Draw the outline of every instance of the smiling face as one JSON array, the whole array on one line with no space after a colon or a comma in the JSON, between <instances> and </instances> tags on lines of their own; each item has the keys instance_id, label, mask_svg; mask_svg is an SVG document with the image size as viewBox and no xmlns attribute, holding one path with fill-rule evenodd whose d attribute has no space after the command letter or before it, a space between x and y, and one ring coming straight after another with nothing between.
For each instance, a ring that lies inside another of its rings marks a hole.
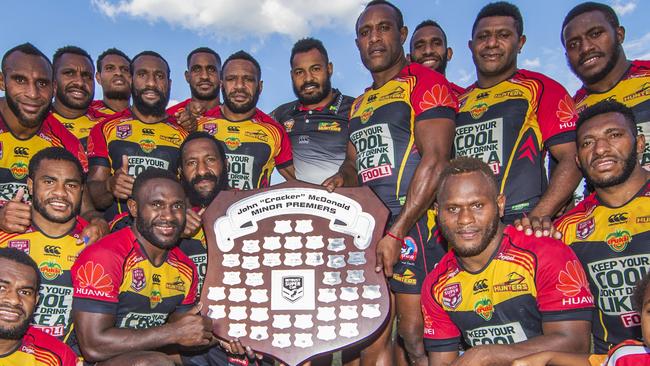
<instances>
[{"instance_id":1,"label":"smiling face","mask_svg":"<svg viewBox=\"0 0 650 366\"><path fill-rule=\"evenodd\" d=\"M517 55L525 43L525 37L518 35L514 18L507 16L493 16L480 19L477 25L469 45L474 63L479 74L486 77L500 77L507 78L516 70L517 64Z\"/></svg>"},{"instance_id":2,"label":"smiling face","mask_svg":"<svg viewBox=\"0 0 650 366\"><path fill-rule=\"evenodd\" d=\"M0 258L0 339L7 339L16 340L21 339L27 330L38 299L37 276L35 271L32 267L4 258Z\"/></svg>"},{"instance_id":3,"label":"smiling face","mask_svg":"<svg viewBox=\"0 0 650 366\"><path fill-rule=\"evenodd\" d=\"M112 54L109 54L104 57L101 62L101 69L97 71L96 79L101 86L105 97L109 99L124 100L128 100L131 95L131 80L130 66L128 60L121 56Z\"/></svg>"},{"instance_id":4,"label":"smiling face","mask_svg":"<svg viewBox=\"0 0 650 366\"><path fill-rule=\"evenodd\" d=\"M140 113L146 116L161 116L165 114L165 109L169 99L170 82L165 62L161 59L157 57L149 55L144 55L137 58L133 63L133 80L132 84L133 100L134 105Z\"/></svg>"},{"instance_id":5,"label":"smiling face","mask_svg":"<svg viewBox=\"0 0 650 366\"><path fill-rule=\"evenodd\" d=\"M181 159L182 163L181 169L184 187L193 205L204 207L208 206L220 191L222 180L225 179L223 159L214 141L211 141L206 138L200 138L187 142L183 147Z\"/></svg>"},{"instance_id":6,"label":"smiling face","mask_svg":"<svg viewBox=\"0 0 650 366\"><path fill-rule=\"evenodd\" d=\"M388 70L396 65L398 65L403 57L404 52L402 46L406 39L407 31L405 27L399 28L396 21L397 16L395 10L387 5L376 5L366 8L359 18L357 24L357 36L356 43L364 66L372 73L379 73Z\"/></svg>"},{"instance_id":7,"label":"smiling face","mask_svg":"<svg viewBox=\"0 0 650 366\"><path fill-rule=\"evenodd\" d=\"M73 110L86 110L92 101L94 94L94 81L93 76L94 72L94 68L91 61L87 57L77 54L67 53L62 55L57 61L54 67L55 71L55 87L56 101Z\"/></svg>"},{"instance_id":8,"label":"smiling face","mask_svg":"<svg viewBox=\"0 0 650 366\"><path fill-rule=\"evenodd\" d=\"M44 159L38 166L33 178L29 178L27 184L33 198L32 205L36 215L40 215L44 219L51 222L61 224L69 223L74 220L80 211L83 188L82 178L76 166L71 161Z\"/></svg>"},{"instance_id":9,"label":"smiling face","mask_svg":"<svg viewBox=\"0 0 650 366\"><path fill-rule=\"evenodd\" d=\"M445 73L450 50L452 49L447 48L441 28L433 26L424 26L416 31L411 38L410 51L411 60L440 73Z\"/></svg>"},{"instance_id":10,"label":"smiling face","mask_svg":"<svg viewBox=\"0 0 650 366\"><path fill-rule=\"evenodd\" d=\"M310 105L319 103L328 96L331 90L331 86L332 64L327 62L324 56L316 49L312 49L306 52L296 53L293 58L291 63L292 67L291 71L291 75L294 93L303 105Z\"/></svg>"}]
</instances>

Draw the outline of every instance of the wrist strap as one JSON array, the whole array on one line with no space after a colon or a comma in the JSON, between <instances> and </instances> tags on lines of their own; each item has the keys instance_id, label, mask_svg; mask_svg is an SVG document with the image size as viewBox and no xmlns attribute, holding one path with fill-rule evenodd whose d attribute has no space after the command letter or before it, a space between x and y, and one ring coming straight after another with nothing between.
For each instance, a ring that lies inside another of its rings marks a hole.
<instances>
[{"instance_id":1,"label":"wrist strap","mask_svg":"<svg viewBox=\"0 0 650 366\"><path fill-rule=\"evenodd\" d=\"M389 231L388 232L387 230L386 235L396 240L403 242L404 240L404 239L397 236L393 234Z\"/></svg>"}]
</instances>

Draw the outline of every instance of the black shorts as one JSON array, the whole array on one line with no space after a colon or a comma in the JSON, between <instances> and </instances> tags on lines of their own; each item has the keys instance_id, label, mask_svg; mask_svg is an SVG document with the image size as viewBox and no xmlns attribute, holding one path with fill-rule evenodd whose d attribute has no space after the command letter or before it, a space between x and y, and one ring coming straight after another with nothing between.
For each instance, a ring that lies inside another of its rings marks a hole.
<instances>
[{"instance_id":1,"label":"black shorts","mask_svg":"<svg viewBox=\"0 0 650 366\"><path fill-rule=\"evenodd\" d=\"M216 346L202 352L193 354L185 354L181 355L182 361L184 366L264 366L273 366L273 361L266 360L266 358L262 361L249 361L245 356L241 357L231 357L224 352L222 348Z\"/></svg>"}]
</instances>

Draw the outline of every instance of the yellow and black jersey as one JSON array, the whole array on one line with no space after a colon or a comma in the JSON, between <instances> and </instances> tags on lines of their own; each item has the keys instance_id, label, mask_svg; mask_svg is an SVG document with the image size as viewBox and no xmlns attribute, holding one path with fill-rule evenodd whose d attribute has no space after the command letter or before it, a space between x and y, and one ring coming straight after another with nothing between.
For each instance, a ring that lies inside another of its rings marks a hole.
<instances>
[{"instance_id":1,"label":"yellow and black jersey","mask_svg":"<svg viewBox=\"0 0 650 366\"><path fill-rule=\"evenodd\" d=\"M545 157L549 147L558 144L573 143L575 139L575 124L577 117L572 99L560 84L541 74L525 70L518 70L513 76L492 87L484 89L475 84L467 88L464 94L459 97L459 111L454 142L455 156L466 156L481 159L489 165L500 182L500 192L507 197L505 214L507 223L532 210L545 191L548 183L545 161Z\"/></svg>"},{"instance_id":2,"label":"yellow and black jersey","mask_svg":"<svg viewBox=\"0 0 650 366\"><path fill-rule=\"evenodd\" d=\"M70 272L79 252L84 248L84 242L81 236L82 231L87 224L83 219L77 216L77 222L75 226L69 233L57 238L47 236L35 226L30 227L24 234L9 234L0 231L0 247L7 248L13 248L26 252L36 263L40 271L41 283L38 302L34 313L32 325L46 333L56 337L62 341L67 342L72 328L71 310L73 290Z\"/></svg>"},{"instance_id":3,"label":"yellow and black jersey","mask_svg":"<svg viewBox=\"0 0 650 366\"><path fill-rule=\"evenodd\" d=\"M572 210L557 221L555 225L562 234L563 240L573 249L585 268L592 292L596 300L597 311L592 322L592 328L596 353L606 353L610 347L627 339L641 339L641 319L632 304L632 294L637 281L644 277L650 268L650 181L627 203L619 207L609 207L600 202L595 192L587 197Z\"/></svg>"},{"instance_id":4,"label":"yellow and black jersey","mask_svg":"<svg viewBox=\"0 0 650 366\"><path fill-rule=\"evenodd\" d=\"M643 153L641 156L641 164L646 170L650 170L650 61L635 60L631 62L630 67L617 84L609 90L601 93L590 91L584 87L578 90L574 98L578 113L590 106L604 100L613 99L631 108L635 116L638 132L644 134L646 139L646 145Z\"/></svg>"},{"instance_id":5,"label":"yellow and black jersey","mask_svg":"<svg viewBox=\"0 0 650 366\"><path fill-rule=\"evenodd\" d=\"M87 146L87 140L91 130L95 125L105 119L110 117L110 115L101 113L91 108L85 114L77 118L71 119L66 118L55 112L51 112L53 117L63 124L64 127L79 139L85 149Z\"/></svg>"}]
</instances>

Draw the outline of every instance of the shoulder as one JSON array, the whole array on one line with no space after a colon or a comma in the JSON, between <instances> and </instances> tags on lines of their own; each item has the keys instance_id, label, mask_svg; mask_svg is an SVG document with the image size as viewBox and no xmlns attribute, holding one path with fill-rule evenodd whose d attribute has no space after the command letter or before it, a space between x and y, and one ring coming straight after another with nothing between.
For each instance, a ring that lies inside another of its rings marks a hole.
<instances>
[{"instance_id":1,"label":"shoulder","mask_svg":"<svg viewBox=\"0 0 650 366\"><path fill-rule=\"evenodd\" d=\"M650 60L633 60L632 63L632 70L633 72L638 71L636 72L642 71L647 74L650 70Z\"/></svg>"},{"instance_id":2,"label":"shoulder","mask_svg":"<svg viewBox=\"0 0 650 366\"><path fill-rule=\"evenodd\" d=\"M549 237L538 237L526 235L523 231L519 231L512 226L507 226L504 232L504 238L508 238L511 244L515 247L521 250L524 250L535 255L539 259L548 258L554 254L571 251L562 241Z\"/></svg>"},{"instance_id":3,"label":"shoulder","mask_svg":"<svg viewBox=\"0 0 650 366\"><path fill-rule=\"evenodd\" d=\"M285 129L274 119L265 113L258 109L257 108L256 112L251 119L252 120L257 123L263 124L275 129L281 130Z\"/></svg>"},{"instance_id":4,"label":"shoulder","mask_svg":"<svg viewBox=\"0 0 650 366\"><path fill-rule=\"evenodd\" d=\"M556 220L555 225L558 230L562 231L566 231L570 226L575 225L583 219L590 215L598 204L598 202L595 196L595 193L592 193L581 201L573 208Z\"/></svg>"},{"instance_id":5,"label":"shoulder","mask_svg":"<svg viewBox=\"0 0 650 366\"><path fill-rule=\"evenodd\" d=\"M167 113L173 116L174 114L180 110L184 109L189 103L191 100L191 98L189 98L184 101L178 103L166 109Z\"/></svg>"},{"instance_id":6,"label":"shoulder","mask_svg":"<svg viewBox=\"0 0 650 366\"><path fill-rule=\"evenodd\" d=\"M549 77L541 73L528 70L524 69L519 69L516 73L511 80L515 81L528 81L533 82L544 88L558 89L566 92L564 88L560 83Z\"/></svg>"},{"instance_id":7,"label":"shoulder","mask_svg":"<svg viewBox=\"0 0 650 366\"><path fill-rule=\"evenodd\" d=\"M109 258L113 259L126 257L126 256L133 246L134 236L129 226L125 228L109 234L105 236L93 244L87 247L80 253L78 262L93 260L104 260Z\"/></svg>"},{"instance_id":8,"label":"shoulder","mask_svg":"<svg viewBox=\"0 0 650 366\"><path fill-rule=\"evenodd\" d=\"M66 359L71 356L72 351L68 346L58 339L37 329L32 326L30 326L23 337L23 341L22 350L24 351L37 353L44 352L56 355L61 359ZM47 356L43 356L44 358L48 358Z\"/></svg>"},{"instance_id":9,"label":"shoulder","mask_svg":"<svg viewBox=\"0 0 650 366\"><path fill-rule=\"evenodd\" d=\"M276 108L275 109L271 114L277 121L281 123L288 119L290 116L292 111L295 110L297 104L297 100L293 100L295 101L288 102L281 105Z\"/></svg>"}]
</instances>

